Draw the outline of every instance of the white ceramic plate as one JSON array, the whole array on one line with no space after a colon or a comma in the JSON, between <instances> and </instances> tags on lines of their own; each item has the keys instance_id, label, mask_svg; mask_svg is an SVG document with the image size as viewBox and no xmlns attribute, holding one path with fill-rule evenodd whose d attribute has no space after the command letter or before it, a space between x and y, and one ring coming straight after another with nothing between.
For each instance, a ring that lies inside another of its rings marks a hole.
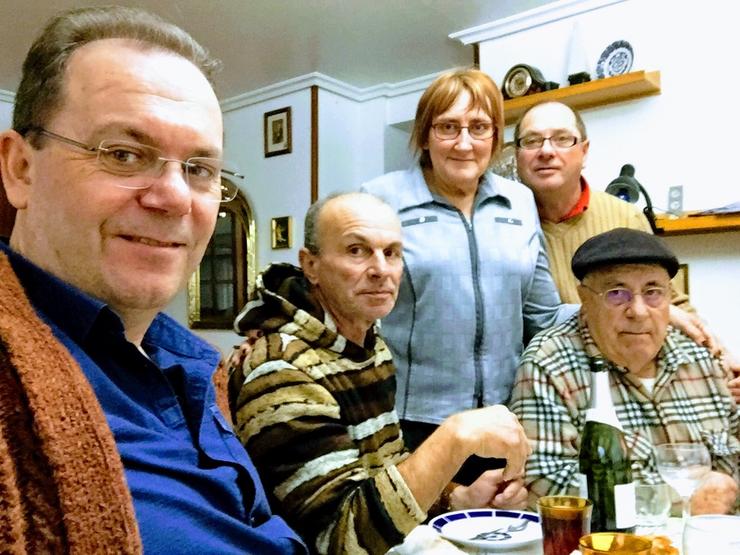
<instances>
[{"instance_id":1,"label":"white ceramic plate","mask_svg":"<svg viewBox=\"0 0 740 555\"><path fill-rule=\"evenodd\" d=\"M598 78L610 77L620 75L626 73L631 69L634 57L632 46L626 41L620 40L612 43L603 51L597 63L596 73Z\"/></svg>"},{"instance_id":2,"label":"white ceramic plate","mask_svg":"<svg viewBox=\"0 0 740 555\"><path fill-rule=\"evenodd\" d=\"M445 538L460 545L491 551L502 551L532 543L541 539L542 535L539 515L530 512L495 509L476 509L446 513L431 520L429 524Z\"/></svg>"}]
</instances>

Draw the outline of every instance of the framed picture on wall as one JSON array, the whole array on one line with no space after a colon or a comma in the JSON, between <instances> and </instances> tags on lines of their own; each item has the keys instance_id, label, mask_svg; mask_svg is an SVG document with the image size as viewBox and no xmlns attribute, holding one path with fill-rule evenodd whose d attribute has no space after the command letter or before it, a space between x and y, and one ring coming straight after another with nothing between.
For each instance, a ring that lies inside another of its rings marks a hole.
<instances>
[{"instance_id":1,"label":"framed picture on wall","mask_svg":"<svg viewBox=\"0 0 740 555\"><path fill-rule=\"evenodd\" d=\"M680 264L678 271L676 275L672 280L672 284L676 292L688 295L689 293L689 269L688 264Z\"/></svg>"},{"instance_id":2,"label":"framed picture on wall","mask_svg":"<svg viewBox=\"0 0 740 555\"><path fill-rule=\"evenodd\" d=\"M290 153L292 148L291 139L292 132L291 127L291 110L290 106L264 113L264 145L265 157L281 155Z\"/></svg>"},{"instance_id":3,"label":"framed picture on wall","mask_svg":"<svg viewBox=\"0 0 740 555\"><path fill-rule=\"evenodd\" d=\"M292 244L292 219L289 215L284 217L280 217L272 218L271 223L271 243L272 249L282 249L291 248Z\"/></svg>"}]
</instances>

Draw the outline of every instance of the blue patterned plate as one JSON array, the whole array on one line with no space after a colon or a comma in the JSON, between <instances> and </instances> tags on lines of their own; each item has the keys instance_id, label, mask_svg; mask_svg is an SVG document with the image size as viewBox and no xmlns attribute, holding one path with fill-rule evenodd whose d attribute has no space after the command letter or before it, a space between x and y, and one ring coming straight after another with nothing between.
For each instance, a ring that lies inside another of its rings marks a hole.
<instances>
[{"instance_id":1,"label":"blue patterned plate","mask_svg":"<svg viewBox=\"0 0 740 555\"><path fill-rule=\"evenodd\" d=\"M598 79L625 74L631 69L634 57L633 49L629 42L623 40L619 40L612 43L603 51L597 63L596 70Z\"/></svg>"},{"instance_id":2,"label":"blue patterned plate","mask_svg":"<svg viewBox=\"0 0 740 555\"><path fill-rule=\"evenodd\" d=\"M475 509L449 512L432 519L429 524L446 539L463 546L492 551L503 551L535 542L542 538L542 534L539 516L534 513L521 511L494 509Z\"/></svg>"}]
</instances>

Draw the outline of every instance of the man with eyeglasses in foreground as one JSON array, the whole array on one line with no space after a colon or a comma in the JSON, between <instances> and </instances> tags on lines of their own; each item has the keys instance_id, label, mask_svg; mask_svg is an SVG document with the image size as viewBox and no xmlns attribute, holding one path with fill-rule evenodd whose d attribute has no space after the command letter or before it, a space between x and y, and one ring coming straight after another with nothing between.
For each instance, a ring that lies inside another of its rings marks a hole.
<instances>
[{"instance_id":1,"label":"man with eyeglasses in foreground","mask_svg":"<svg viewBox=\"0 0 740 555\"><path fill-rule=\"evenodd\" d=\"M517 415L534 449L525 466L525 482L529 491L529 507L535 507L539 496L563 494L579 495L578 454L590 396L590 359L603 358L609 367L612 399L624 432L635 481L661 483L654 460L653 445L670 442L703 442L711 453L713 469L692 497L692 514L732 512L738 492L738 458L740 451L740 422L736 406L729 391L720 362L709 351L669 325L670 280L678 270L678 261L662 240L646 232L619 227L589 239L576 251L571 264L582 306L580 312L566 322L536 335L524 352L514 386L510 408Z\"/></svg>"},{"instance_id":2,"label":"man with eyeglasses in foreground","mask_svg":"<svg viewBox=\"0 0 740 555\"><path fill-rule=\"evenodd\" d=\"M183 30L141 10L115 7L74 10L53 18L30 49L16 98L12 129L0 134L2 177L9 201L18 211L10 241L0 252L0 552L49 553L306 553L305 547L283 520L271 514L257 471L216 404L226 391L213 385L220 354L162 312L198 265L213 231L220 203L234 197L236 190L221 187L222 174L236 175L222 168L222 115L210 81L217 62Z\"/></svg>"},{"instance_id":3,"label":"man with eyeglasses in foreground","mask_svg":"<svg viewBox=\"0 0 740 555\"><path fill-rule=\"evenodd\" d=\"M645 215L633 205L603 191L592 190L582 174L590 145L585 124L578 111L560 102L544 102L531 107L521 117L514 130L518 174L523 183L533 192L545 240L552 276L563 302L578 303L577 283L570 270L570 261L577 248L591 236L619 227L623 227L652 232ZM679 326L698 342L706 345L723 356L723 363L730 377L735 373L740 374L740 361L720 347L715 337L689 304L688 295L671 290L671 323ZM740 401L740 377L729 381L736 400Z\"/></svg>"}]
</instances>

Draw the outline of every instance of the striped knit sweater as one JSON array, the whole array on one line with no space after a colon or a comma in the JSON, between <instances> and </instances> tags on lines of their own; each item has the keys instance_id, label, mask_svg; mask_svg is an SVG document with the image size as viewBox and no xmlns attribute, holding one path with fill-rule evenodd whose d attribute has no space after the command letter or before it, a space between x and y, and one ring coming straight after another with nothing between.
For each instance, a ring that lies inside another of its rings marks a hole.
<instances>
[{"instance_id":1,"label":"striped knit sweater","mask_svg":"<svg viewBox=\"0 0 740 555\"><path fill-rule=\"evenodd\" d=\"M541 225L545 236L550 268L555 283L560 295L562 302L579 304L580 300L577 291L578 282L571 270L571 260L576 250L588 239L598 234L620 227L630 228L652 233L649 223L643 214L631 204L607 193L591 189L588 208L581 214L560 222L541 221ZM687 295L674 292L672 303L690 312L695 311L689 304Z\"/></svg>"},{"instance_id":2,"label":"striped knit sweater","mask_svg":"<svg viewBox=\"0 0 740 555\"><path fill-rule=\"evenodd\" d=\"M383 554L426 518L395 466L407 456L394 407L396 381L390 352L375 330L369 331L365 346L356 345L337 333L334 323L313 298L299 268L286 264L273 264L257 279L257 299L249 303L237 320L240 330L261 329L265 335L256 341L247 359L233 358L230 383L232 407L237 433L255 462L275 509L302 535L313 551L320 553Z\"/></svg>"}]
</instances>

